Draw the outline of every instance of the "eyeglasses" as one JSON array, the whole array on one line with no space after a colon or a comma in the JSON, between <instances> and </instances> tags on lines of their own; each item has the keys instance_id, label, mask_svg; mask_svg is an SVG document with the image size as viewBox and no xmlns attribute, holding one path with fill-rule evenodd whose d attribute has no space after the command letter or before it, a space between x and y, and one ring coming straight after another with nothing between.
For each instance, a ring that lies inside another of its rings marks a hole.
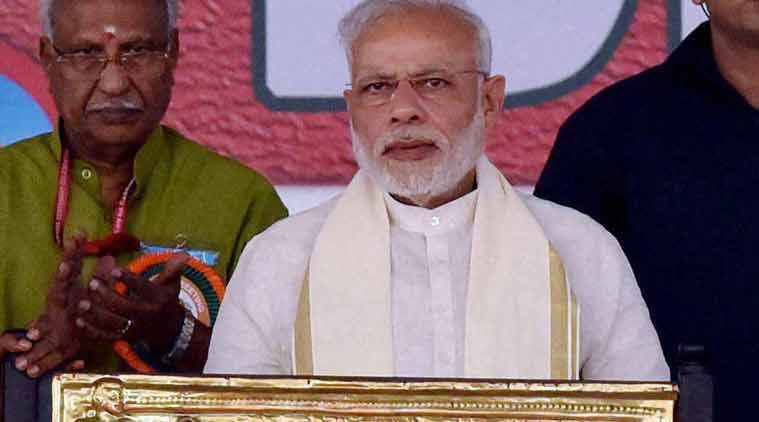
<instances>
[{"instance_id":1,"label":"eyeglasses","mask_svg":"<svg viewBox=\"0 0 759 422\"><path fill-rule=\"evenodd\" d=\"M423 99L433 101L444 101L458 95L462 91L457 79L461 76L469 74L481 75L487 78L488 73L480 70L464 70L455 72L436 72L417 77L397 79L385 78L369 78L347 86L352 87L361 106L379 106L389 103L402 81L407 81L416 94Z\"/></svg>"},{"instance_id":2,"label":"eyeglasses","mask_svg":"<svg viewBox=\"0 0 759 422\"><path fill-rule=\"evenodd\" d=\"M54 46L52 46L57 55L55 62L60 69L63 76L67 79L78 81L95 81L101 78L102 73L109 62L120 65L123 70L132 77L143 78L155 78L165 73L167 60L170 56L170 46L162 50L157 50L149 47L139 46L130 47L125 51L118 53L112 57L100 49L87 48L64 53Z\"/></svg>"}]
</instances>

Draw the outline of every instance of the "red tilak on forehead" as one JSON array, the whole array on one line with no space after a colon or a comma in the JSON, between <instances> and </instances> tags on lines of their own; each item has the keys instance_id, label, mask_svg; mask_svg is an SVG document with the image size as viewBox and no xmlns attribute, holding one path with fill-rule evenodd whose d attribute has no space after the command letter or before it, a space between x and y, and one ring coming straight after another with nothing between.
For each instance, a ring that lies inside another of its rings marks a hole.
<instances>
[{"instance_id":1,"label":"red tilak on forehead","mask_svg":"<svg viewBox=\"0 0 759 422\"><path fill-rule=\"evenodd\" d=\"M116 38L114 34L110 32L105 32L102 37L105 44L107 44L109 43Z\"/></svg>"}]
</instances>

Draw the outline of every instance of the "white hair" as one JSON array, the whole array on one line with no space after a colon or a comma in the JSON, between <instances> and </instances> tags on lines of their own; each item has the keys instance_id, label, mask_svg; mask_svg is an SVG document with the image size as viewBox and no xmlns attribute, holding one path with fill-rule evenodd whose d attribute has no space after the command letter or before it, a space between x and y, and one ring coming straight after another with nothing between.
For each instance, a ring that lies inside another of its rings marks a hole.
<instances>
[{"instance_id":1,"label":"white hair","mask_svg":"<svg viewBox=\"0 0 759 422\"><path fill-rule=\"evenodd\" d=\"M42 24L43 34L52 40L54 29L54 23L52 13L54 4L56 0L40 0L39 5L40 20ZM170 33L177 27L178 9L178 0L165 0L166 10L167 8L168 24L168 32Z\"/></svg>"},{"instance_id":2,"label":"white hair","mask_svg":"<svg viewBox=\"0 0 759 422\"><path fill-rule=\"evenodd\" d=\"M388 14L406 11L414 9L443 10L453 14L472 26L477 34L477 44L478 54L477 58L479 70L491 73L492 51L491 36L488 28L484 21L477 15L461 0L364 0L351 9L341 20L338 27L338 34L349 64L352 64L352 45L358 37L379 19Z\"/></svg>"}]
</instances>

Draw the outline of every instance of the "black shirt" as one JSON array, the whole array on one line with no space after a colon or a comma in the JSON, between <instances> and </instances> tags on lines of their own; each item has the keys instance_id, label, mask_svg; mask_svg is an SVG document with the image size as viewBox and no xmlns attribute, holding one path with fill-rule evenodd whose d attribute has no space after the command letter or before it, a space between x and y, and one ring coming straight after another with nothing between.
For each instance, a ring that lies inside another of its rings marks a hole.
<instances>
[{"instance_id":1,"label":"black shirt","mask_svg":"<svg viewBox=\"0 0 759 422\"><path fill-rule=\"evenodd\" d=\"M713 56L708 22L692 33L664 63L605 89L571 116L560 131L551 156L536 187L536 195L578 209L600 222L617 238L630 261L656 327L670 368L675 370L677 343L704 343L712 354L711 368L716 378L716 408L718 421L735 421L751 403L753 385L759 374L759 178L759 113L721 75Z\"/></svg>"}]
</instances>

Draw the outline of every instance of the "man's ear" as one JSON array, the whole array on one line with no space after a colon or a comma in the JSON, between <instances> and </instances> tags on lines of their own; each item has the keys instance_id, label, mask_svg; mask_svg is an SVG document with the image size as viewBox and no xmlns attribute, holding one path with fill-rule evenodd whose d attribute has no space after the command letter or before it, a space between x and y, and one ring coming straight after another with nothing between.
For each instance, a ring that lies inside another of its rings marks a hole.
<instances>
[{"instance_id":1,"label":"man's ear","mask_svg":"<svg viewBox=\"0 0 759 422\"><path fill-rule=\"evenodd\" d=\"M169 38L170 48L171 70L173 71L177 64L179 57L180 46L179 33L177 29L171 31Z\"/></svg>"},{"instance_id":2,"label":"man's ear","mask_svg":"<svg viewBox=\"0 0 759 422\"><path fill-rule=\"evenodd\" d=\"M494 75L485 79L482 89L483 89L483 108L485 115L485 121L486 127L492 127L500 116L503 107L505 96L505 91L506 81L504 76L500 75Z\"/></svg>"},{"instance_id":3,"label":"man's ear","mask_svg":"<svg viewBox=\"0 0 759 422\"><path fill-rule=\"evenodd\" d=\"M352 90L348 89L347 89L343 91L343 97L346 103L347 109L349 113L352 108L353 94Z\"/></svg>"},{"instance_id":4,"label":"man's ear","mask_svg":"<svg viewBox=\"0 0 759 422\"><path fill-rule=\"evenodd\" d=\"M54 98L55 96L52 88L54 75L53 73L53 69L57 56L50 38L46 36L40 37L38 50L39 58L48 79L48 91Z\"/></svg>"}]
</instances>

